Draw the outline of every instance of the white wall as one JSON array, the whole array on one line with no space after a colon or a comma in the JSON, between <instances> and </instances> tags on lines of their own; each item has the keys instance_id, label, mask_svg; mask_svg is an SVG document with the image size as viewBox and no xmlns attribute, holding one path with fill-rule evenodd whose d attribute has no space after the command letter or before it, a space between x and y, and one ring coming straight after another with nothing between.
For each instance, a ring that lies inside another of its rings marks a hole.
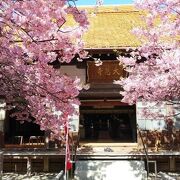
<instances>
[{"instance_id":1,"label":"white wall","mask_svg":"<svg viewBox=\"0 0 180 180\"><path fill-rule=\"evenodd\" d=\"M147 110L153 113L151 114L157 114L157 113L165 115L167 115L167 108L164 101L162 104L158 105L155 103L144 103L140 101L136 103L136 113L137 123L140 129L145 130L161 130L166 129L166 124L164 120L166 118L162 117L156 117L152 115L153 116L146 116L144 113L145 108L149 109Z\"/></svg>"},{"instance_id":2,"label":"white wall","mask_svg":"<svg viewBox=\"0 0 180 180\"><path fill-rule=\"evenodd\" d=\"M61 74L66 74L71 77L74 78L76 77L80 78L82 83L85 84L86 82L86 69L80 69L78 68L74 65L63 65L65 66L61 66L60 71Z\"/></svg>"}]
</instances>

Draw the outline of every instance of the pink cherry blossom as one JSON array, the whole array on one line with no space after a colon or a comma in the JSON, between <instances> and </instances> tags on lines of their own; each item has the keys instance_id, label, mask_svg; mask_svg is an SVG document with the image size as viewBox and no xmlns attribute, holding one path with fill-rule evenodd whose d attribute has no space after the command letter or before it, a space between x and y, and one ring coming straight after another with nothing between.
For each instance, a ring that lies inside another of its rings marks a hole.
<instances>
[{"instance_id":1,"label":"pink cherry blossom","mask_svg":"<svg viewBox=\"0 0 180 180\"><path fill-rule=\"evenodd\" d=\"M79 84L77 80L73 80L69 77L65 75L60 75L59 71L48 64L56 60L63 62L69 63L77 53L81 59L88 53L83 52L83 45L82 36L87 29L89 24L87 19L86 12L82 10L78 10L75 6L69 6L67 0L26 0L22 1L2 0L0 4L0 84L0 96L2 96L6 99L7 109L14 108L18 111L13 114L19 121L31 120L33 116L36 123L40 125L41 130L50 130L53 137L60 138L60 127L68 122L68 117L72 116L75 112L74 104L80 105L77 97L79 93ZM67 25L69 15L72 15L76 23L73 27Z\"/></svg>"},{"instance_id":2,"label":"pink cherry blossom","mask_svg":"<svg viewBox=\"0 0 180 180\"><path fill-rule=\"evenodd\" d=\"M180 31L180 0L136 0L136 7L146 12L144 15L144 23L145 23L143 27L136 27L132 32L138 37L142 44L135 52L134 50L134 55L131 54L132 57L128 58L118 57L124 65L127 70L130 68L131 70L129 74L128 78L123 79L118 83L122 85L124 90L120 93L124 96L122 101L130 104L134 104L139 100L160 102L161 101L168 101L179 100L180 94L180 43L179 39Z\"/></svg>"}]
</instances>

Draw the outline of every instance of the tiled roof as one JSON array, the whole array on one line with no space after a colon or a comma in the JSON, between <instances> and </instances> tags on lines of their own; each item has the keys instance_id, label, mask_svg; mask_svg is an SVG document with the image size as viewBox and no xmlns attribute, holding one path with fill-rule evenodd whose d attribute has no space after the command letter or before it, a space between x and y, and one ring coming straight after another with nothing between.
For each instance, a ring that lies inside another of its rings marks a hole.
<instances>
[{"instance_id":1,"label":"tiled roof","mask_svg":"<svg viewBox=\"0 0 180 180\"><path fill-rule=\"evenodd\" d=\"M142 20L140 17L141 12L137 10L132 6L128 5L130 6L103 6L98 8L92 7L86 7L88 14L90 25L88 32L84 35L85 47L88 48L94 48L92 49L101 48L119 48L132 47L136 47L141 44L140 43L136 37L130 32L133 27L142 26L143 24Z\"/></svg>"}]
</instances>

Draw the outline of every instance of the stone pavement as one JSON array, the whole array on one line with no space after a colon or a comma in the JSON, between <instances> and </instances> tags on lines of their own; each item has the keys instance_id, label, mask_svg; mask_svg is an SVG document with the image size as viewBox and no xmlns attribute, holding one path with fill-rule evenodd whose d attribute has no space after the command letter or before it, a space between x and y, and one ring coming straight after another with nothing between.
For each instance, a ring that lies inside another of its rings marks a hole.
<instances>
[{"instance_id":1,"label":"stone pavement","mask_svg":"<svg viewBox=\"0 0 180 180\"><path fill-rule=\"evenodd\" d=\"M58 173L32 173L32 175L31 176L27 176L27 174L23 174L11 173L4 173L3 176L2 180L55 180L55 178L57 174Z\"/></svg>"},{"instance_id":2,"label":"stone pavement","mask_svg":"<svg viewBox=\"0 0 180 180\"><path fill-rule=\"evenodd\" d=\"M4 173L2 180L55 180L56 175L58 174L56 173L38 173L37 175L37 173L30 175L32 176L28 176L25 174L9 173ZM155 179L155 178L154 174L150 174L150 177L147 179L149 180L180 180L180 173L167 173L159 172L157 178Z\"/></svg>"},{"instance_id":3,"label":"stone pavement","mask_svg":"<svg viewBox=\"0 0 180 180\"><path fill-rule=\"evenodd\" d=\"M179 173L165 172L167 173L163 172L159 172L157 175L156 179L155 176L156 175L152 173L151 172L149 177L148 180L180 180L180 173L178 172Z\"/></svg>"}]
</instances>

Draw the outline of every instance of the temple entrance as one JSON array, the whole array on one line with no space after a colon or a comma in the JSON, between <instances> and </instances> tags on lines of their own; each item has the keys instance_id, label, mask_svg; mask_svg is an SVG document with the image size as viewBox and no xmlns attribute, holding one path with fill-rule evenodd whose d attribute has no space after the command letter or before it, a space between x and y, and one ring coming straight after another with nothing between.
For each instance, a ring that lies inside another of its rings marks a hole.
<instances>
[{"instance_id":1,"label":"temple entrance","mask_svg":"<svg viewBox=\"0 0 180 180\"><path fill-rule=\"evenodd\" d=\"M109 109L101 110L103 109L99 110L92 110L82 111L85 113L81 113L80 124L80 140L82 141L95 142L119 142L117 143L124 142L136 142L136 133L137 135L136 128L136 123L135 112L131 112L127 110L114 110Z\"/></svg>"},{"instance_id":2,"label":"temple entrance","mask_svg":"<svg viewBox=\"0 0 180 180\"><path fill-rule=\"evenodd\" d=\"M16 145L14 146L15 148L17 144L24 147L28 145L38 145L40 148L40 144L42 147L44 140L44 131L42 131L40 130L40 126L32 122L34 121L33 117L31 122L25 121L22 123L16 120L16 117L12 117L11 114L14 111L12 110L7 112L7 117L5 121L4 131L5 133L5 147L13 147L13 146L10 145Z\"/></svg>"}]
</instances>

